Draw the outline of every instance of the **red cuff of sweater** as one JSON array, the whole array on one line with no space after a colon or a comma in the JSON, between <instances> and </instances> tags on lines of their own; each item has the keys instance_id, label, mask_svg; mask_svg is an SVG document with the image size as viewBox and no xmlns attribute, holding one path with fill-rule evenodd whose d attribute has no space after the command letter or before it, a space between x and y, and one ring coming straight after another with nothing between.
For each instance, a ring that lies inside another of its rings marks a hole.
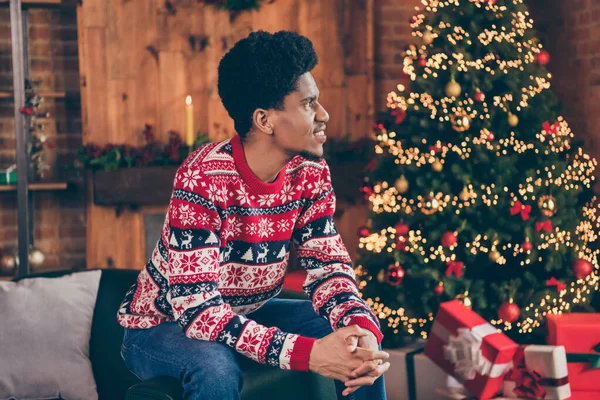
<instances>
[{"instance_id":1,"label":"red cuff of sweater","mask_svg":"<svg viewBox=\"0 0 600 400\"><path fill-rule=\"evenodd\" d=\"M290 369L300 371L309 371L309 360L310 356L314 343L318 339L301 336L298 336L294 345L290 359Z\"/></svg>"},{"instance_id":2,"label":"red cuff of sweater","mask_svg":"<svg viewBox=\"0 0 600 400\"><path fill-rule=\"evenodd\" d=\"M374 334L377 340L377 343L380 345L383 338L383 335L376 324L370 319L366 316L352 316L349 321L347 326L356 325L360 327L368 330Z\"/></svg>"}]
</instances>

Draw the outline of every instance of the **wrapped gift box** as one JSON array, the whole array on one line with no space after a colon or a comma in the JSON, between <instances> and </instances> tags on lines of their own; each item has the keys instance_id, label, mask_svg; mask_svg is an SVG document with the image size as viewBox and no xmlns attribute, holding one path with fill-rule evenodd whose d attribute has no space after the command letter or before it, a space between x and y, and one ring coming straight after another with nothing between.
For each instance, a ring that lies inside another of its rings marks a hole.
<instances>
[{"instance_id":1,"label":"wrapped gift box","mask_svg":"<svg viewBox=\"0 0 600 400\"><path fill-rule=\"evenodd\" d=\"M14 166L11 167L5 170L0 171L0 184L12 185L17 183L17 175L16 170Z\"/></svg>"},{"instance_id":2,"label":"wrapped gift box","mask_svg":"<svg viewBox=\"0 0 600 400\"><path fill-rule=\"evenodd\" d=\"M506 375L503 387L503 395L508 398L542 398L550 400L560 400L570 398L571 394L568 378L567 363L565 348L561 346L528 345L520 347L515 356L513 369Z\"/></svg>"},{"instance_id":3,"label":"wrapped gift box","mask_svg":"<svg viewBox=\"0 0 600 400\"><path fill-rule=\"evenodd\" d=\"M390 362L390 368L384 375L387 398L391 400L429 400L435 397L435 388L439 386L445 386L448 375L427 357L423 353L425 341L420 340L410 346L393 349L383 349L391 355L387 361Z\"/></svg>"},{"instance_id":4,"label":"wrapped gift box","mask_svg":"<svg viewBox=\"0 0 600 400\"><path fill-rule=\"evenodd\" d=\"M600 313L570 313L566 314L548 314L546 318L548 331L548 345L563 345L567 354L569 380L572 392L572 399L584 399L591 398L600 399L600 367L600 346ZM589 397L585 392L595 392L594 397Z\"/></svg>"},{"instance_id":5,"label":"wrapped gift box","mask_svg":"<svg viewBox=\"0 0 600 400\"><path fill-rule=\"evenodd\" d=\"M500 391L504 376L510 367L510 363L518 347L515 343L470 309L464 306L459 300L442 303L434 322L425 349L425 354L446 372L461 382L470 393L481 399L491 398Z\"/></svg>"}]
</instances>

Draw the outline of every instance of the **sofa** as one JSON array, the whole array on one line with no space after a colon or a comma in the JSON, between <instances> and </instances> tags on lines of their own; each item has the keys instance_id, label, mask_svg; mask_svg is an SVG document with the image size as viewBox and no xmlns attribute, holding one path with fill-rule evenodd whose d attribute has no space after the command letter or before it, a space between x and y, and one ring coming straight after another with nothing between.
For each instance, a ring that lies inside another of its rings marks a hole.
<instances>
[{"instance_id":1,"label":"sofa","mask_svg":"<svg viewBox=\"0 0 600 400\"><path fill-rule=\"evenodd\" d=\"M126 399L130 400L153 399L165 399L174 400L181 399L183 390L179 381L169 377L159 377L142 382L129 371L121 358L120 349L124 330L118 323L116 317L118 308L125 294L134 282L139 272L138 270L104 269L101 275L92 323L89 354L100 400ZM336 399L334 381L311 372L286 371L256 363L248 358L240 357L244 378L244 386L241 398L245 400L282 399ZM71 273L71 271L56 271L30 275L16 280L38 277L56 277ZM277 297L286 298L306 298L304 294L284 289Z\"/></svg>"}]
</instances>

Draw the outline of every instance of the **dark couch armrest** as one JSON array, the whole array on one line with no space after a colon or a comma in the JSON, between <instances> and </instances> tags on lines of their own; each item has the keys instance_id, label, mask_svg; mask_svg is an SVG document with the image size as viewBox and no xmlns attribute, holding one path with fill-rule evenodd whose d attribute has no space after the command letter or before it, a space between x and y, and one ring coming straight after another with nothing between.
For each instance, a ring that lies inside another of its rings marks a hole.
<instances>
[{"instance_id":1,"label":"dark couch armrest","mask_svg":"<svg viewBox=\"0 0 600 400\"><path fill-rule=\"evenodd\" d=\"M129 388L126 395L126 400L182 400L183 390L181 382L173 377L162 376L144 381L134 385Z\"/></svg>"}]
</instances>

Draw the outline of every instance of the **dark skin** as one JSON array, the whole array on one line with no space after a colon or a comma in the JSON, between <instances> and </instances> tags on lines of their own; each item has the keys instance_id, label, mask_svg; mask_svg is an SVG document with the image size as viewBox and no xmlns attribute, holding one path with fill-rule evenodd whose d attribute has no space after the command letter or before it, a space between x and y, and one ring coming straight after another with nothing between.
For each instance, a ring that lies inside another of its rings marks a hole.
<instances>
[{"instance_id":1,"label":"dark skin","mask_svg":"<svg viewBox=\"0 0 600 400\"><path fill-rule=\"evenodd\" d=\"M319 101L319 90L311 73L308 72L299 77L296 90L285 97L283 110L257 108L252 115L253 125L243 144L245 156L249 167L258 178L264 182L273 182L284 166L295 156L300 155L310 160L319 161L323 156L323 141L315 133L324 130L330 116ZM375 335L369 331L353 326L339 329L326 337L316 341L310 356L310 369L322 375L344 381L348 387L343 394L347 395L355 391L361 386L370 385L389 368L389 362L381 363L389 357L388 353L379 350ZM339 353L339 348L345 348L349 354L343 355Z\"/></svg>"}]
</instances>

